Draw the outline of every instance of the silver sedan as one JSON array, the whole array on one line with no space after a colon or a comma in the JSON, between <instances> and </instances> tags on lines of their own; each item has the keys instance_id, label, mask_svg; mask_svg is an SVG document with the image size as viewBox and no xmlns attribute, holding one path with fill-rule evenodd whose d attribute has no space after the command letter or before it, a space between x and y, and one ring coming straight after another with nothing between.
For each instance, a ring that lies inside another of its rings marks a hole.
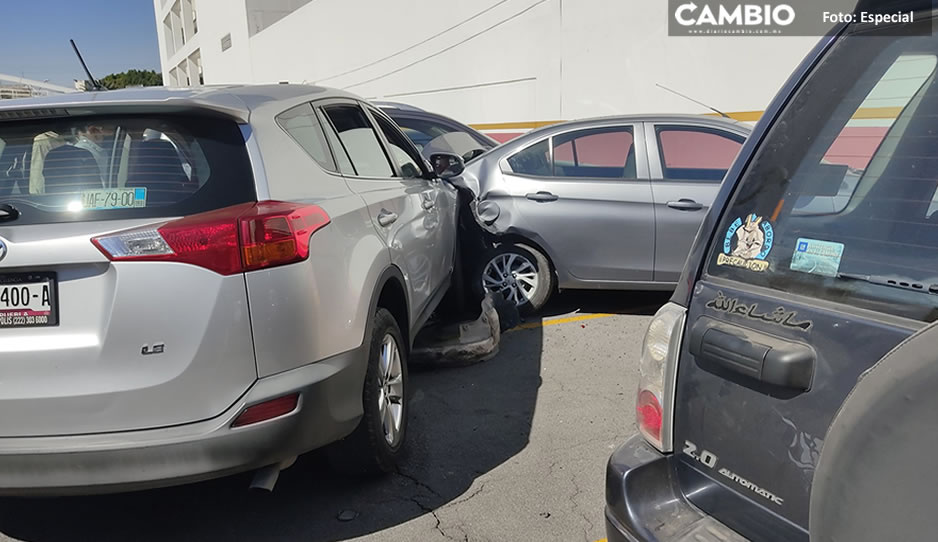
<instances>
[{"instance_id":1,"label":"silver sedan","mask_svg":"<svg viewBox=\"0 0 938 542\"><path fill-rule=\"evenodd\" d=\"M697 230L728 169L750 131L749 125L726 119L704 116L665 116L627 116L590 119L554 125L530 132L468 162L458 180L475 193L477 222L494 237L496 245L480 262L476 281L487 290L500 293L526 311L542 307L556 287L567 289L673 289Z\"/></svg>"}]
</instances>

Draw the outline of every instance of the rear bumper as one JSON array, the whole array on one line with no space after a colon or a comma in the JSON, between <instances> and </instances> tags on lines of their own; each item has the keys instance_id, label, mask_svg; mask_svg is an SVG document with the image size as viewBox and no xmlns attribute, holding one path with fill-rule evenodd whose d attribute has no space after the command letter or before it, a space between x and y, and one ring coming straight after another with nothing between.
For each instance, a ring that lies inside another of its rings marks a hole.
<instances>
[{"instance_id":1,"label":"rear bumper","mask_svg":"<svg viewBox=\"0 0 938 542\"><path fill-rule=\"evenodd\" d=\"M686 500L667 457L648 445L640 435L635 435L612 454L607 465L606 476L606 499L605 516L608 542L747 542L744 538L712 517L701 512Z\"/></svg>"},{"instance_id":2,"label":"rear bumper","mask_svg":"<svg viewBox=\"0 0 938 542\"><path fill-rule=\"evenodd\" d=\"M281 462L344 437L354 429L361 416L361 386L365 365L358 349L312 364L258 380L245 395L220 416L202 422L160 429L101 434L49 437L0 438L0 495L73 495L137 490L174 485L218 477ZM297 408L288 415L243 427L231 428L231 424L244 407L294 392L301 394Z\"/></svg>"}]
</instances>

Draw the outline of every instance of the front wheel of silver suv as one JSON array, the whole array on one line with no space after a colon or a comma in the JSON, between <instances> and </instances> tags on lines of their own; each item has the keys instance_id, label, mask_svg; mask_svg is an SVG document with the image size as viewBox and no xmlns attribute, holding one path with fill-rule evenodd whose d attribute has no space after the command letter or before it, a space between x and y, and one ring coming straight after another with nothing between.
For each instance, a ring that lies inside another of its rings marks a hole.
<instances>
[{"instance_id":1,"label":"front wheel of silver suv","mask_svg":"<svg viewBox=\"0 0 938 542\"><path fill-rule=\"evenodd\" d=\"M407 387L408 377L406 351L399 325L388 309L379 308L373 317L371 341L362 397L363 403L363 417L353 433L332 447L331 460L338 468L351 474L372 474L394 472L403 453L406 435L408 411Z\"/></svg>"}]
</instances>

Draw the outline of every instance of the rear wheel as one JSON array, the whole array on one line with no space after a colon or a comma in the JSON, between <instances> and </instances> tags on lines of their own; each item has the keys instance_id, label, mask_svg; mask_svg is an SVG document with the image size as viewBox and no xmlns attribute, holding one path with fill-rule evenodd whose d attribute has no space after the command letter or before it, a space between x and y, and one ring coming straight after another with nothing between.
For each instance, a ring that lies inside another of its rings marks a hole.
<instances>
[{"instance_id":1,"label":"rear wheel","mask_svg":"<svg viewBox=\"0 0 938 542\"><path fill-rule=\"evenodd\" d=\"M366 372L362 397L363 403L363 417L353 433L333 447L332 459L334 464L342 470L354 474L372 474L394 472L404 450L408 414L407 385L408 372L405 345L398 323L388 310L380 308L374 314L368 364Z\"/></svg>"},{"instance_id":2,"label":"rear wheel","mask_svg":"<svg viewBox=\"0 0 938 542\"><path fill-rule=\"evenodd\" d=\"M554 278L547 258L539 251L526 245L505 243L488 252L485 259L486 263L482 269L480 280L482 287L494 294L499 293L507 300L515 304L521 312L529 313L538 310L545 305L554 288Z\"/></svg>"}]
</instances>

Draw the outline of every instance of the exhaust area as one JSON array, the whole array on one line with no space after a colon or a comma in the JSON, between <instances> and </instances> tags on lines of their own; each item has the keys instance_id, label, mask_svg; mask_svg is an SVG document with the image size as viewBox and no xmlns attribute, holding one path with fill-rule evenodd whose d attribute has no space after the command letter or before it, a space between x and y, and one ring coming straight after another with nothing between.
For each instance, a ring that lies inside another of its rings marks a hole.
<instances>
[{"instance_id":1,"label":"exhaust area","mask_svg":"<svg viewBox=\"0 0 938 542\"><path fill-rule=\"evenodd\" d=\"M261 491L272 492L279 477L281 471L293 465L297 457L293 457L279 463L268 465L259 469L255 473L249 486L249 490L257 490Z\"/></svg>"}]
</instances>

